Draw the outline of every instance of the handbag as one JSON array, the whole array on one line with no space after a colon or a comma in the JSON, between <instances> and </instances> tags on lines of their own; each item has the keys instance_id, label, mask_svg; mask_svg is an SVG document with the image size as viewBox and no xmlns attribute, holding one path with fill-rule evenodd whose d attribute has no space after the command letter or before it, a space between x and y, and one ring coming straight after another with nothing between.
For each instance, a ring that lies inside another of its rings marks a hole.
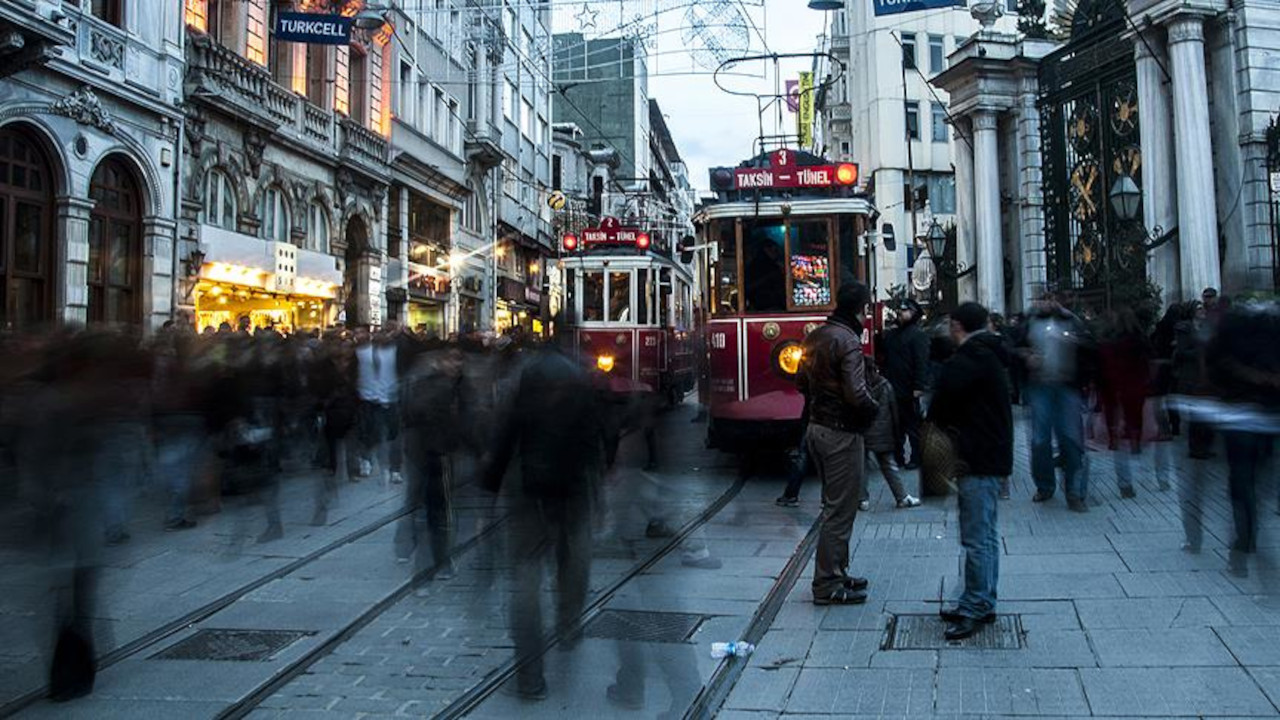
<instances>
[{"instance_id":1,"label":"handbag","mask_svg":"<svg viewBox=\"0 0 1280 720\"><path fill-rule=\"evenodd\" d=\"M932 422L925 422L921 430L921 493L925 496L946 496L955 489L954 483L957 478L967 473L968 469L955 448L955 441L946 430Z\"/></svg>"}]
</instances>

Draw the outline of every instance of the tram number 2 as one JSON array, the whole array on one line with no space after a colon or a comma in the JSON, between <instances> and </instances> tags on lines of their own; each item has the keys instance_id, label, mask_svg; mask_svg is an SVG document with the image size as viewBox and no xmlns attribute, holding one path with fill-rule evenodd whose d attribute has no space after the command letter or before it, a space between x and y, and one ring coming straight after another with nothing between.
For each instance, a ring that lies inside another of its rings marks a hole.
<instances>
[{"instance_id":1,"label":"tram number 2","mask_svg":"<svg viewBox=\"0 0 1280 720\"><path fill-rule=\"evenodd\" d=\"M659 340L657 336L648 336L644 338L644 346L652 348L653 347L657 347L659 344Z\"/></svg>"},{"instance_id":2,"label":"tram number 2","mask_svg":"<svg viewBox=\"0 0 1280 720\"><path fill-rule=\"evenodd\" d=\"M712 349L723 350L727 348L727 335L723 332L716 332L711 334L711 340L710 344Z\"/></svg>"}]
</instances>

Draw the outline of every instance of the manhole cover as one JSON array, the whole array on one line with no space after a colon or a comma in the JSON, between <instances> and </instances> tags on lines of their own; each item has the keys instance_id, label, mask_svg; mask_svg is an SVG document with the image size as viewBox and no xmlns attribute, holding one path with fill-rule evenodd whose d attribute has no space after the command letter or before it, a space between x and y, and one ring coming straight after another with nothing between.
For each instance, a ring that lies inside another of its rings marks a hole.
<instances>
[{"instance_id":1,"label":"manhole cover","mask_svg":"<svg viewBox=\"0 0 1280 720\"><path fill-rule=\"evenodd\" d=\"M882 649L889 650L909 650L957 648L1018 650L1024 647L1020 616L1015 614L999 615L995 623L985 625L973 636L965 640L947 642L943 636L947 625L938 615L904 615L894 615L890 623L888 637Z\"/></svg>"},{"instance_id":2,"label":"manhole cover","mask_svg":"<svg viewBox=\"0 0 1280 720\"><path fill-rule=\"evenodd\" d=\"M314 633L307 631L202 629L191 636L151 656L150 659L254 662L270 660L276 653L300 639Z\"/></svg>"},{"instance_id":3,"label":"manhole cover","mask_svg":"<svg viewBox=\"0 0 1280 720\"><path fill-rule=\"evenodd\" d=\"M707 617L703 615L667 612L615 610L604 610L584 628L584 635L595 638L645 642L681 643L689 639Z\"/></svg>"}]
</instances>

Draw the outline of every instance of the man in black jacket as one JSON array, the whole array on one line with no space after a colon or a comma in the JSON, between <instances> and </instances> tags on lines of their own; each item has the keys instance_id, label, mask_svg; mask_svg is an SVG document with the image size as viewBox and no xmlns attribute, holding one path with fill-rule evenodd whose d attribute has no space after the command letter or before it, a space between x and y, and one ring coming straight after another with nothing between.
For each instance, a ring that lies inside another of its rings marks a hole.
<instances>
[{"instance_id":1,"label":"man in black jacket","mask_svg":"<svg viewBox=\"0 0 1280 720\"><path fill-rule=\"evenodd\" d=\"M977 303L969 302L960 305L950 316L950 331L958 350L942 368L930 409L930 421L949 435L965 470L957 482L961 544L965 549L965 588L955 609L941 614L950 624L946 632L947 640L967 638L976 632L980 624L994 622L997 591L999 547L997 510L1001 481L1012 473L1013 439L1010 397L1006 372L1009 356L1000 337L988 329L988 311Z\"/></svg>"},{"instance_id":2,"label":"man in black jacket","mask_svg":"<svg viewBox=\"0 0 1280 720\"><path fill-rule=\"evenodd\" d=\"M920 305L909 298L900 305L897 316L898 324L884 335L885 362L882 371L893 387L899 418L895 441L895 459L905 470L919 467L921 454L920 435L920 399L929 390L929 337L919 326L922 314ZM909 458L905 454L904 441L909 442L911 447Z\"/></svg>"},{"instance_id":3,"label":"man in black jacket","mask_svg":"<svg viewBox=\"0 0 1280 720\"><path fill-rule=\"evenodd\" d=\"M813 603L820 605L865 603L867 579L848 576L849 542L864 476L864 450L862 434L874 419L877 406L867 387L862 349L863 312L870 299L866 286L854 283L840 288L836 309L824 325L809 334L803 343L803 365L797 381L800 391L806 396L809 418L805 441L822 483L823 507L815 560L815 572L812 585Z\"/></svg>"}]
</instances>

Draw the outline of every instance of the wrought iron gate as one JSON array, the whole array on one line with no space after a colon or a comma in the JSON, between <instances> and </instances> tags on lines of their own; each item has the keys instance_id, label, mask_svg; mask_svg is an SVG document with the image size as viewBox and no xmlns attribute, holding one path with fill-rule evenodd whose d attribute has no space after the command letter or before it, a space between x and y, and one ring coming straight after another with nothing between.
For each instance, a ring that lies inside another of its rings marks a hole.
<instances>
[{"instance_id":1,"label":"wrought iron gate","mask_svg":"<svg viewBox=\"0 0 1280 720\"><path fill-rule=\"evenodd\" d=\"M1272 119L1266 133L1267 147L1268 196L1270 211L1272 278L1273 288L1280 288L1280 114Z\"/></svg>"},{"instance_id":2,"label":"wrought iron gate","mask_svg":"<svg viewBox=\"0 0 1280 720\"><path fill-rule=\"evenodd\" d=\"M1141 188L1142 158L1139 137L1139 113L1133 43L1123 38L1125 26L1123 0L1081 0L1074 16L1070 42L1044 59L1039 72L1046 232L1046 264L1050 286L1074 292L1081 303L1110 308L1119 289L1145 286L1145 232L1140 222L1126 222L1116 215L1109 201L1110 191L1127 177Z\"/></svg>"}]
</instances>

